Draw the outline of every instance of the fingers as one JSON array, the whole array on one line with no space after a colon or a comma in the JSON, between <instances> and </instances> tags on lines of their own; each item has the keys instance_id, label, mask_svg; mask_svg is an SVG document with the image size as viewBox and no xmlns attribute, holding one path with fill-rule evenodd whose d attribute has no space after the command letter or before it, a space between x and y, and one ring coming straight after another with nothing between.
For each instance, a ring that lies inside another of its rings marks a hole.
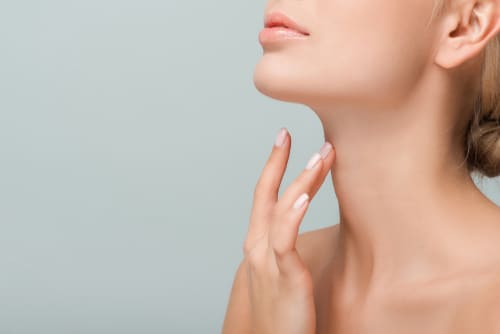
<instances>
[{"instance_id":1,"label":"fingers","mask_svg":"<svg viewBox=\"0 0 500 334\"><path fill-rule=\"evenodd\" d=\"M277 135L270 155L258 180L254 192L254 204L258 207L269 205L274 205L277 200L279 188L289 159L290 148L291 144L291 138L286 128L281 128Z\"/></svg>"},{"instance_id":2,"label":"fingers","mask_svg":"<svg viewBox=\"0 0 500 334\"><path fill-rule=\"evenodd\" d=\"M330 143L325 143L320 150L320 154L322 155L324 161L323 165L323 169L321 173L320 180L315 184L314 184L309 193L310 197L314 197L317 192L322 185L326 177L330 171L333 163L335 159L335 151Z\"/></svg>"},{"instance_id":3,"label":"fingers","mask_svg":"<svg viewBox=\"0 0 500 334\"><path fill-rule=\"evenodd\" d=\"M334 151L331 143L325 143L319 153L315 153L310 159L302 172L285 191L282 197L277 203L273 212L273 217L269 229L269 246L274 252L280 272L284 275L288 275L295 276L300 274L305 268L295 248L297 238L299 232L299 228L310 202L321 185L329 171L334 160Z\"/></svg>"},{"instance_id":4,"label":"fingers","mask_svg":"<svg viewBox=\"0 0 500 334\"><path fill-rule=\"evenodd\" d=\"M303 171L284 192L282 196L278 201L278 193L288 162L291 144L291 138L286 128L281 128L275 140L272 150L255 187L249 228L243 249L245 256L255 255L259 257L265 254L272 255L280 273L285 276L302 277L301 273L308 272L295 248L300 224L306 212L310 202L323 182L331 167L335 156L331 143L325 143L321 149L311 157ZM260 248L259 252L253 251ZM255 247L259 245L264 247Z\"/></svg>"},{"instance_id":5,"label":"fingers","mask_svg":"<svg viewBox=\"0 0 500 334\"><path fill-rule=\"evenodd\" d=\"M305 191L297 199L290 210L280 218L275 219L271 227L272 232L269 233L269 247L274 254L279 271L284 277L300 277L302 273L306 270L305 265L301 259L295 247L300 224L309 206L311 198Z\"/></svg>"},{"instance_id":6,"label":"fingers","mask_svg":"<svg viewBox=\"0 0 500 334\"><path fill-rule=\"evenodd\" d=\"M276 205L276 210L280 211L281 210L286 211L292 207L293 203L302 192L307 192L311 198L313 197L323 182L330 169L334 159L334 151L332 145L326 141L320 150L320 151L312 155L301 174L292 182L284 192L281 198ZM314 194L312 190L316 190Z\"/></svg>"},{"instance_id":7,"label":"fingers","mask_svg":"<svg viewBox=\"0 0 500 334\"><path fill-rule=\"evenodd\" d=\"M277 201L279 189L281 183L285 172L289 157L291 142L291 138L286 128L281 128L276 137L273 146L272 151L255 186L254 194L249 226L245 243L243 248L244 252L248 252L251 247L255 244L257 239L268 233L269 223L271 213Z\"/></svg>"}]
</instances>

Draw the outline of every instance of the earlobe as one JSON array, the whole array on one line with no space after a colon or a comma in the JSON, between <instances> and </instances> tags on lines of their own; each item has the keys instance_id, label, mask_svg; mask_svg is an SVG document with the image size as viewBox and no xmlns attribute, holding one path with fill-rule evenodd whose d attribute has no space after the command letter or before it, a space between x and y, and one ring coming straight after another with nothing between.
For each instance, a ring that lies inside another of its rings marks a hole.
<instances>
[{"instance_id":1,"label":"earlobe","mask_svg":"<svg viewBox=\"0 0 500 334\"><path fill-rule=\"evenodd\" d=\"M440 42L435 58L435 63L440 66L446 68L456 67L480 54L490 40L497 35L500 29L500 16L499 14L500 0L475 0L463 5L457 12L449 15L447 24L448 30L444 30L445 36Z\"/></svg>"}]
</instances>

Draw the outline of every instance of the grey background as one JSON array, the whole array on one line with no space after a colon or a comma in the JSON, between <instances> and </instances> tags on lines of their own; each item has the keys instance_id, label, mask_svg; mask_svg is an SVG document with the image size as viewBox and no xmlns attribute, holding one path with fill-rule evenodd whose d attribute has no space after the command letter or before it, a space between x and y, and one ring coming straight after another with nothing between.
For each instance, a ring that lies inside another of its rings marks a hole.
<instances>
[{"instance_id":1,"label":"grey background","mask_svg":"<svg viewBox=\"0 0 500 334\"><path fill-rule=\"evenodd\" d=\"M266 1L81 0L1 1L0 7L0 333L219 333L247 228L253 189L280 126L286 126L293 136L293 147L283 186L291 182L322 143L321 125L313 113L304 106L273 100L257 92L252 81L254 66L263 52L257 38ZM301 232L337 223L337 205L329 176L313 202L301 226ZM500 204L500 181L488 180L481 186L489 197Z\"/></svg>"}]
</instances>

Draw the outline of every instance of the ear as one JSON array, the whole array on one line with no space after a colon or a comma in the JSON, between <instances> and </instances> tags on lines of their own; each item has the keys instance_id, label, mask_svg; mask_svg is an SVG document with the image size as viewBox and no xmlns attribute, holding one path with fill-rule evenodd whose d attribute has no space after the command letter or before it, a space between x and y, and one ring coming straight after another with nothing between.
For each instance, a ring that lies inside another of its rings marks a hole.
<instances>
[{"instance_id":1,"label":"ear","mask_svg":"<svg viewBox=\"0 0 500 334\"><path fill-rule=\"evenodd\" d=\"M443 27L444 36L441 40L435 58L435 63L445 68L451 68L459 65L473 58L481 52L492 38L493 38L500 32L500 0L472 0L468 1L464 1L456 7L443 20Z\"/></svg>"}]
</instances>

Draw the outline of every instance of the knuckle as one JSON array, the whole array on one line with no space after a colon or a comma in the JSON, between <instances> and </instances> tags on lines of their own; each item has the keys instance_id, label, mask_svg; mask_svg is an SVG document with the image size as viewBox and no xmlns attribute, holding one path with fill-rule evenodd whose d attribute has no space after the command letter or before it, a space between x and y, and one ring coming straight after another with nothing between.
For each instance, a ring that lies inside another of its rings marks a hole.
<instances>
[{"instance_id":1,"label":"knuckle","mask_svg":"<svg viewBox=\"0 0 500 334\"><path fill-rule=\"evenodd\" d=\"M251 243L248 241L246 241L243 246L243 252L245 256L249 256L257 246L258 245L254 242L255 243Z\"/></svg>"},{"instance_id":2,"label":"knuckle","mask_svg":"<svg viewBox=\"0 0 500 334\"><path fill-rule=\"evenodd\" d=\"M266 196L272 186L274 177L270 175L266 174L264 174L259 177L254 187L254 197Z\"/></svg>"},{"instance_id":3,"label":"knuckle","mask_svg":"<svg viewBox=\"0 0 500 334\"><path fill-rule=\"evenodd\" d=\"M257 249L253 249L252 251L248 252L245 256L247 262L249 266L252 270L257 271L264 267L266 258L265 253L260 251Z\"/></svg>"},{"instance_id":4,"label":"knuckle","mask_svg":"<svg viewBox=\"0 0 500 334\"><path fill-rule=\"evenodd\" d=\"M254 199L257 198L261 197L267 193L267 190L268 188L265 180L261 178L262 179L259 179L254 188L253 195Z\"/></svg>"},{"instance_id":5,"label":"knuckle","mask_svg":"<svg viewBox=\"0 0 500 334\"><path fill-rule=\"evenodd\" d=\"M252 242L247 238L244 243L242 249L243 247L243 252L245 256L248 256L256 246L256 243L254 242Z\"/></svg>"},{"instance_id":6,"label":"knuckle","mask_svg":"<svg viewBox=\"0 0 500 334\"><path fill-rule=\"evenodd\" d=\"M272 249L275 256L278 260L281 260L285 258L289 252L288 246L277 243L273 243L272 245Z\"/></svg>"},{"instance_id":7,"label":"knuckle","mask_svg":"<svg viewBox=\"0 0 500 334\"><path fill-rule=\"evenodd\" d=\"M262 248L262 244L266 244L267 236L267 231L265 231L259 235L256 236L252 235L247 235L242 248L245 256L248 255L252 252L257 248Z\"/></svg>"},{"instance_id":8,"label":"knuckle","mask_svg":"<svg viewBox=\"0 0 500 334\"><path fill-rule=\"evenodd\" d=\"M312 283L310 272L305 265L302 267L295 268L295 269L293 277L289 278L292 279L294 285L297 286L302 287L302 288L306 286L313 286L313 281Z\"/></svg>"}]
</instances>

